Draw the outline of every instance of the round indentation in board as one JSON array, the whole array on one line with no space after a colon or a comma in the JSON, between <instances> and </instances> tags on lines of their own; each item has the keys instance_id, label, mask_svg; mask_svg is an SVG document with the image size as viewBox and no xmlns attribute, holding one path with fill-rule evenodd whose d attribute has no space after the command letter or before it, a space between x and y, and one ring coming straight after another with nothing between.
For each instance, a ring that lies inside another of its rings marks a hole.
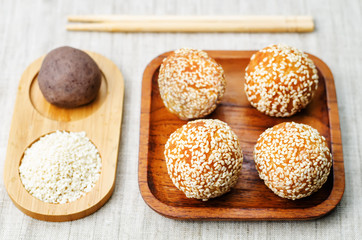
<instances>
[{"instance_id":1,"label":"round indentation in board","mask_svg":"<svg viewBox=\"0 0 362 240\"><path fill-rule=\"evenodd\" d=\"M42 115L50 119L60 121L67 122L82 119L87 117L96 111L100 107L107 97L108 87L107 81L104 74L102 73L101 85L96 99L88 104L79 107L73 108L61 108L51 104L45 99L38 85L38 74L35 75L31 83L29 90L29 95L31 103L36 110Z\"/></svg>"},{"instance_id":2,"label":"round indentation in board","mask_svg":"<svg viewBox=\"0 0 362 240\"><path fill-rule=\"evenodd\" d=\"M21 184L30 195L45 203L59 204L70 203L75 201L81 198L94 189L96 184L99 184L102 168L102 162L101 155L96 145L91 140L84 131L80 132L62 131L52 131L37 138L26 148L19 162L18 172Z\"/></svg>"}]
</instances>

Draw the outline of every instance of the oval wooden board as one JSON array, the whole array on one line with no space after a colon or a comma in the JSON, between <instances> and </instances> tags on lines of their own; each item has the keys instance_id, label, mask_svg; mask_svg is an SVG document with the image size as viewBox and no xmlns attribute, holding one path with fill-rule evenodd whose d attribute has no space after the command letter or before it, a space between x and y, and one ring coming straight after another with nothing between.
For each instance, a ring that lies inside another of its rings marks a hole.
<instances>
[{"instance_id":1,"label":"oval wooden board","mask_svg":"<svg viewBox=\"0 0 362 240\"><path fill-rule=\"evenodd\" d=\"M113 192L115 181L120 138L123 106L124 84L122 74L112 61L96 53L87 52L97 63L103 74L100 92L93 102L84 106L72 109L64 109L53 106L45 100L38 87L37 76L44 57L37 59L26 69L21 78L19 85L9 137L7 152L4 170L4 182L8 193L13 202L21 211L34 218L49 221L67 221L82 218L96 211L109 199ZM100 177L93 189L85 195L73 202L62 204L52 204L41 201L31 195L26 191L21 182L18 169L25 149L42 136L57 130L62 130L78 132L85 131L87 136L96 146L100 153L102 161L102 168Z\"/></svg>"},{"instance_id":2,"label":"oval wooden board","mask_svg":"<svg viewBox=\"0 0 362 240\"><path fill-rule=\"evenodd\" d=\"M142 196L146 203L157 212L167 217L178 219L231 220L281 220L285 219L294 220L311 219L323 216L335 208L340 201L344 191L344 168L337 102L333 77L331 72L325 63L315 56L310 55L318 68L320 79L320 83L316 96L308 107L291 118L277 118L269 117L259 112L249 104L243 89L244 83L244 71L254 51L207 51L224 69L227 83L225 95L220 105L206 118L219 119L228 123L238 136L244 153L243 167L237 184L230 192L222 196L205 202L188 198L174 186L168 175L163 153L165 144L170 134L187 122L179 119L167 111L160 97L157 81L159 67L163 60L169 53L162 54L153 60L146 68L143 76L139 159L139 185ZM280 198L267 188L259 177L254 165L252 152L259 135L266 129L284 121L292 121L309 124L318 130L327 140L333 155L333 168L326 184L316 193L309 197L294 201Z\"/></svg>"}]
</instances>

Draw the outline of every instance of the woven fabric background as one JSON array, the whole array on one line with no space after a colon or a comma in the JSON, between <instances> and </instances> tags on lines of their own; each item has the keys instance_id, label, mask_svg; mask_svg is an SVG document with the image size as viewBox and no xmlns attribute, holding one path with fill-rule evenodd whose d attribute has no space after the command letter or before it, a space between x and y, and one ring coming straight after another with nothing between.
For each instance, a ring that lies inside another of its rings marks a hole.
<instances>
[{"instance_id":1,"label":"woven fabric background","mask_svg":"<svg viewBox=\"0 0 362 240\"><path fill-rule=\"evenodd\" d=\"M23 1L19 0L0 0L0 106L1 111L0 140L0 239L296 239L362 239L362 158L361 154L362 144L362 93L362 4L361 0L331 1L323 0L319 1L309 0L300 1L268 0L241 1L235 0L188 0L170 1L166 0L130 1L104 0L100 1L42 0ZM227 222L179 221L165 218L150 209L144 202L139 192L137 179L141 88L143 70L154 57L164 52L183 47L191 47L210 50L250 50L262 48L272 43L285 43L302 49L317 56L327 63L334 75L337 92L344 154L346 188L342 201L334 211L321 219L309 221L253 222ZM97 52L111 59L120 69L124 76L125 84L124 114L115 190L110 200L97 212L83 219L71 222L57 223L38 221L27 216L16 208L7 194L3 181L3 170L12 116L18 84L22 73L31 62L52 49L64 45L68 45ZM315 18L316 28L315 32L302 34L298 33L257 34L239 33L212 34L150 33L119 33L69 32L65 30L66 16L72 14L197 15L311 15Z\"/></svg>"}]
</instances>

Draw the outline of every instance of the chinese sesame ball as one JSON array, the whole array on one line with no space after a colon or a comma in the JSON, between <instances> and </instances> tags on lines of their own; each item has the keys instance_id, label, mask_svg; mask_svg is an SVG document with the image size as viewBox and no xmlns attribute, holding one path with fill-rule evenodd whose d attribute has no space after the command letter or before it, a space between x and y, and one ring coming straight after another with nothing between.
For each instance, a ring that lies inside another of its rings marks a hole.
<instances>
[{"instance_id":1,"label":"chinese sesame ball","mask_svg":"<svg viewBox=\"0 0 362 240\"><path fill-rule=\"evenodd\" d=\"M245 91L248 99L252 106L266 115L278 117L288 117L298 112L309 104L313 97L318 87L318 74L315 66L312 60L303 52L295 48L278 44L280 45L272 45L261 50L253 55L246 69L245 78Z\"/></svg>"},{"instance_id":2,"label":"chinese sesame ball","mask_svg":"<svg viewBox=\"0 0 362 240\"><path fill-rule=\"evenodd\" d=\"M236 183L242 166L243 156L237 136L235 134L227 124L219 120L210 120L197 120L189 122L171 134L166 144L164 153L166 161L168 173L174 184L177 188L185 193L186 197L200 199L206 201L211 198L217 197L229 191Z\"/></svg>"},{"instance_id":3,"label":"chinese sesame ball","mask_svg":"<svg viewBox=\"0 0 362 240\"><path fill-rule=\"evenodd\" d=\"M325 139L317 130L307 125L290 122L285 122L268 129L260 135L254 150L254 158L256 167L259 173L260 178L264 180L265 184L278 196L294 200L301 198L306 197L319 190L327 180L332 164L332 158Z\"/></svg>"},{"instance_id":4,"label":"chinese sesame ball","mask_svg":"<svg viewBox=\"0 0 362 240\"><path fill-rule=\"evenodd\" d=\"M158 83L161 97L166 107L171 113L176 114L179 118L184 120L204 117L212 112L220 101L224 93L226 83L223 68L213 58L209 57L206 52L199 50L184 48L175 51L162 61L158 78Z\"/></svg>"}]
</instances>

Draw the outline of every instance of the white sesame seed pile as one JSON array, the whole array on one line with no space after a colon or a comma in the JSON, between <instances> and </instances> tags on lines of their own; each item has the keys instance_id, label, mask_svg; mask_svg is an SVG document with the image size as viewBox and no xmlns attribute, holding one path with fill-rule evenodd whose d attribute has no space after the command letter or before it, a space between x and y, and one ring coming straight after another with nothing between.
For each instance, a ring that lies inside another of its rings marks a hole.
<instances>
[{"instance_id":1,"label":"white sesame seed pile","mask_svg":"<svg viewBox=\"0 0 362 240\"><path fill-rule=\"evenodd\" d=\"M307 125L290 122L285 122L268 129L260 135L254 150L254 159L260 178L264 180L265 184L276 194L281 197L294 200L308 196L320 189L327 179L332 165L332 158L324 137L320 135L317 130Z\"/></svg>"},{"instance_id":2,"label":"white sesame seed pile","mask_svg":"<svg viewBox=\"0 0 362 240\"><path fill-rule=\"evenodd\" d=\"M181 119L191 119L204 117L212 112L220 101L224 93L226 82L224 76L224 72L221 66L204 52L200 50L184 48L176 51L163 60L159 72L158 83L161 97L166 107L171 113L175 114Z\"/></svg>"},{"instance_id":3,"label":"white sesame seed pile","mask_svg":"<svg viewBox=\"0 0 362 240\"><path fill-rule=\"evenodd\" d=\"M42 201L50 203L65 203L74 201L84 195L92 189L99 178L101 167L101 160L97 149L86 136L85 132L66 132L56 131L41 138L30 146L25 152L19 170L21 180L26 190L32 195Z\"/></svg>"},{"instance_id":4,"label":"white sesame seed pile","mask_svg":"<svg viewBox=\"0 0 362 240\"><path fill-rule=\"evenodd\" d=\"M197 120L189 122L171 134L166 144L164 153L169 175L176 187L185 193L186 197L206 200L219 196L229 191L236 183L242 166L243 156L237 136L235 134L227 124L219 120L210 120Z\"/></svg>"},{"instance_id":5,"label":"white sesame seed pile","mask_svg":"<svg viewBox=\"0 0 362 240\"><path fill-rule=\"evenodd\" d=\"M246 69L245 78L245 91L248 99L252 106L256 108L260 111L270 116L281 117L288 117L298 112L309 104L318 87L318 74L315 66L312 60L303 52L295 48L279 44L280 45L272 45L261 50L252 56L249 64Z\"/></svg>"}]
</instances>

